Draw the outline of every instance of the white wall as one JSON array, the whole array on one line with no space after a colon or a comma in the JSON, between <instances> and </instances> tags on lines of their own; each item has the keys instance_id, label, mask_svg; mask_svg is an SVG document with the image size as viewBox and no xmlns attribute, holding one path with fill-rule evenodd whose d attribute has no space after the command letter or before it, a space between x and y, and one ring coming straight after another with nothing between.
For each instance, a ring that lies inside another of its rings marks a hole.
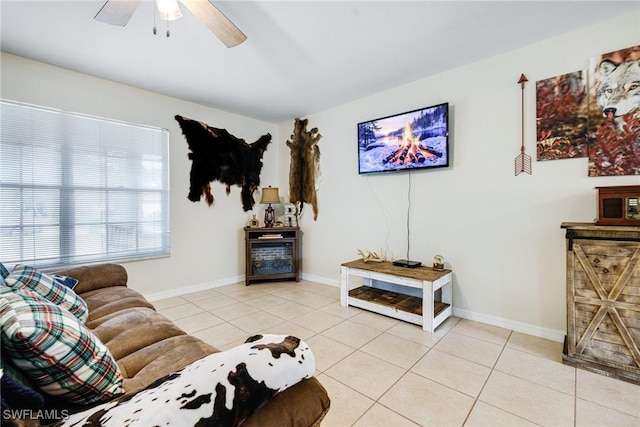
<instances>
[{"instance_id":1,"label":"white wall","mask_svg":"<svg viewBox=\"0 0 640 427\"><path fill-rule=\"evenodd\" d=\"M406 257L407 185L411 179L411 258L429 264L434 254L442 254L454 272L454 314L561 340L565 329L565 273L564 235L559 225L564 221L592 221L595 216L595 185L639 184L640 177L587 178L587 159L533 162L533 175L513 176L513 162L520 145L520 87L516 82L522 72L530 79L526 89L527 151L535 156L535 81L587 67L589 57L640 43L640 14L636 12L588 28L469 65L309 116L310 127L317 126L324 137L320 141L324 177L319 194L319 218L315 223L308 206L300 223L303 230L303 269L305 278L338 285L340 263L357 258L356 248L377 251L387 246L391 258ZM237 186L228 198L219 183L213 185L217 199L214 208L187 201L189 166L187 146L173 117L177 113L224 128L250 142L269 131L274 138L265 155L261 184L281 186L281 197L287 193L289 152L284 143L293 130L293 120L277 125L178 100L30 60L2 53L0 96L4 98L170 129L171 193L171 257L126 264L132 287L148 295L170 295L197 288L239 281L244 271L243 232L249 213L242 212ZM356 126L358 122L443 102L450 102L454 167L437 171L371 176L358 176Z\"/></svg>"},{"instance_id":2,"label":"white wall","mask_svg":"<svg viewBox=\"0 0 640 427\"><path fill-rule=\"evenodd\" d=\"M217 182L212 185L216 200L210 209L204 202L192 203L187 198L191 161L187 158L188 146L174 117L178 114L203 121L215 127L226 128L229 132L250 142L255 141L261 134L272 133L273 139L265 154L261 178L263 185L277 184L279 159L278 152L278 129L276 125L194 104L8 54L1 53L1 97L7 99L169 129L170 133L170 204L171 226L171 257L125 264L130 277L130 286L145 294L166 295L179 293L186 288L231 283L241 280L244 273L244 234L242 230L252 213L242 211L239 187L232 187L230 196L226 196L224 186Z\"/></svg>"},{"instance_id":3,"label":"white wall","mask_svg":"<svg viewBox=\"0 0 640 427\"><path fill-rule=\"evenodd\" d=\"M591 56L640 44L640 15L637 11L612 20L453 70L309 116L309 128L318 127L323 138L319 141L323 179L319 193L319 214L317 222L313 221L310 208L303 212L303 270L306 278L338 284L340 263L357 258L356 248L378 251L386 246L389 258L406 258L406 220L408 204L408 184L411 179L411 258L430 265L435 254L442 254L454 274L453 304L454 314L558 340L562 340L565 330L565 241L561 223L565 221L592 222L596 215L595 186L640 184L639 176L587 178L587 158L533 163L533 175L514 176L514 159L519 153L521 137L520 118L521 89L517 82L522 72L530 79L525 91L526 150L535 160L535 81L586 68ZM358 176L356 126L358 122L436 104L449 101L452 127L453 167L435 171ZM281 182L286 182L290 151L281 149ZM294 128L293 121L280 124L280 133L285 140Z\"/></svg>"}]
</instances>

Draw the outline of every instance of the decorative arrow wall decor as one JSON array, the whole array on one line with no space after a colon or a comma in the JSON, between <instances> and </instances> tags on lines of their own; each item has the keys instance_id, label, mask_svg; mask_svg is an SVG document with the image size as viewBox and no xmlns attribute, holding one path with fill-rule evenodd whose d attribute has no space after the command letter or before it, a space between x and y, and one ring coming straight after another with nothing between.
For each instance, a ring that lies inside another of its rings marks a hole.
<instances>
[{"instance_id":1,"label":"decorative arrow wall decor","mask_svg":"<svg viewBox=\"0 0 640 427\"><path fill-rule=\"evenodd\" d=\"M532 174L531 163L531 157L525 153L524 136L524 94L525 84L528 80L524 74L521 74L521 76L517 83L521 85L521 145L520 154L516 157L515 162L515 174L516 176L523 172L527 173L531 175Z\"/></svg>"}]
</instances>

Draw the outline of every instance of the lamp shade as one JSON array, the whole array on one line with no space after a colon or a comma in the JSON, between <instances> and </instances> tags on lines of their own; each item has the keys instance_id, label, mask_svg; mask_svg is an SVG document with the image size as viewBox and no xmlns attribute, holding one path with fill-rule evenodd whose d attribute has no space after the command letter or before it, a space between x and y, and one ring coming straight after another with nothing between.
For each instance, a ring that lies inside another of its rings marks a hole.
<instances>
[{"instance_id":1,"label":"lamp shade","mask_svg":"<svg viewBox=\"0 0 640 427\"><path fill-rule=\"evenodd\" d=\"M260 202L261 204L280 203L280 201L277 187L272 187L270 186L266 188L262 187L262 197Z\"/></svg>"}]
</instances>

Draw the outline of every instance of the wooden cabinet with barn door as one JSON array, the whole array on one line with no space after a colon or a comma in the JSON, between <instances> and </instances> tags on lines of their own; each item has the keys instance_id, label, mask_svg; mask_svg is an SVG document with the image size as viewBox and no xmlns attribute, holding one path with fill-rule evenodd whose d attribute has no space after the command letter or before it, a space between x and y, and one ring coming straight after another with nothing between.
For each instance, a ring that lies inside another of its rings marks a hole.
<instances>
[{"instance_id":1,"label":"wooden cabinet with barn door","mask_svg":"<svg viewBox=\"0 0 640 427\"><path fill-rule=\"evenodd\" d=\"M563 223L562 228L566 229L567 269L567 331L563 361L567 364L640 385L640 226L599 226L587 223Z\"/></svg>"}]
</instances>

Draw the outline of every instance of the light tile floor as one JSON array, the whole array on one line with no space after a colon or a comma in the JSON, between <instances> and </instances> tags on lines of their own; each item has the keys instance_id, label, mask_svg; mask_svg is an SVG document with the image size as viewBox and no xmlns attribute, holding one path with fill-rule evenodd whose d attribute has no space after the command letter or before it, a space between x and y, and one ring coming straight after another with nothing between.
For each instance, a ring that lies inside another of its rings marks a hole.
<instances>
[{"instance_id":1,"label":"light tile floor","mask_svg":"<svg viewBox=\"0 0 640 427\"><path fill-rule=\"evenodd\" d=\"M318 378L327 390L331 399L331 408L321 426L531 426L640 426L640 387L561 364L562 344L493 326L451 317L431 334L422 331L421 327L355 308L340 307L338 288L311 282L254 283L248 287L241 283L153 302L155 307L184 330L223 350L242 343L249 336L256 333L291 334L304 339L315 353Z\"/></svg>"}]
</instances>

